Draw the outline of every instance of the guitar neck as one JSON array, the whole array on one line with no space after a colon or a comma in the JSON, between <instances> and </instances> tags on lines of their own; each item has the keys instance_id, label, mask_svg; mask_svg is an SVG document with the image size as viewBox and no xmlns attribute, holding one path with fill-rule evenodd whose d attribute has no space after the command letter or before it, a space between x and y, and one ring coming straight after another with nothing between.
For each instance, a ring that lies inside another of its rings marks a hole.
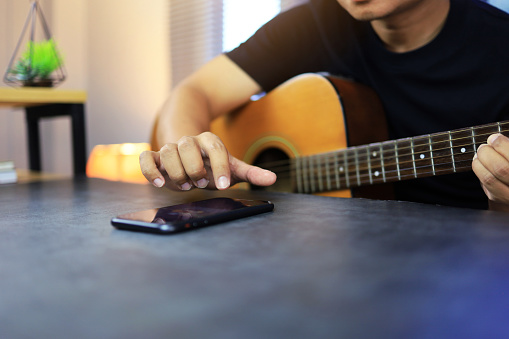
<instances>
[{"instance_id":1,"label":"guitar neck","mask_svg":"<svg viewBox=\"0 0 509 339\"><path fill-rule=\"evenodd\" d=\"M291 165L292 181L298 193L312 193L348 189L356 187L459 172L470 170L473 157L479 145L486 142L490 135L496 133L509 134L509 121L490 124L438 133L359 146L351 147L337 151L292 159Z\"/></svg>"}]
</instances>

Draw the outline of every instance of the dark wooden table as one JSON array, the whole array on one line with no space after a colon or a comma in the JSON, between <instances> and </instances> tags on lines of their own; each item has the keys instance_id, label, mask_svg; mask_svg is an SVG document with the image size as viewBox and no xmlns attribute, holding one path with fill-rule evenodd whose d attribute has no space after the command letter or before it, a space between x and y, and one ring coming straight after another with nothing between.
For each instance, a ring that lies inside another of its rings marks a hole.
<instances>
[{"instance_id":1,"label":"dark wooden table","mask_svg":"<svg viewBox=\"0 0 509 339\"><path fill-rule=\"evenodd\" d=\"M333 198L281 193L257 193L244 191L175 193L145 185L137 185L80 178L67 180L0 186L0 338L257 338L509 338L509 219L507 214L399 202ZM120 213L211 197L217 195L270 199L276 204L275 212L178 235L164 236L115 230L110 225L110 218Z\"/></svg>"}]
</instances>

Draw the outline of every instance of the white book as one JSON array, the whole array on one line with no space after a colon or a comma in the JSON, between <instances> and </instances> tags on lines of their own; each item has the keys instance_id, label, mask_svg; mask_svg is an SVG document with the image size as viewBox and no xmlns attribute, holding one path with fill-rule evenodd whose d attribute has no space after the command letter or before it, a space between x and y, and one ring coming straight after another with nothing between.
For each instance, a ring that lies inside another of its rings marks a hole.
<instances>
[{"instance_id":1,"label":"white book","mask_svg":"<svg viewBox=\"0 0 509 339\"><path fill-rule=\"evenodd\" d=\"M4 170L0 171L0 184L16 183L18 178L17 179L17 174L15 170Z\"/></svg>"},{"instance_id":2,"label":"white book","mask_svg":"<svg viewBox=\"0 0 509 339\"><path fill-rule=\"evenodd\" d=\"M0 161L0 171L7 170L11 170L15 169L15 167L14 162L9 160L10 161Z\"/></svg>"}]
</instances>

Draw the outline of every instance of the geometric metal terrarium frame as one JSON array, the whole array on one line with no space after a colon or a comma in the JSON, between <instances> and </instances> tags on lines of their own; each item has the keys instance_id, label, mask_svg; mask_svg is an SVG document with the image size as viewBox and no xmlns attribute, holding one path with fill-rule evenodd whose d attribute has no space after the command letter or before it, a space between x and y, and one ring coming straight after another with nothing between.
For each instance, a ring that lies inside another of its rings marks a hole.
<instances>
[{"instance_id":1,"label":"geometric metal terrarium frame","mask_svg":"<svg viewBox=\"0 0 509 339\"><path fill-rule=\"evenodd\" d=\"M26 20L21 34L4 76L4 82L11 86L23 86L50 87L58 85L65 80L66 76L63 60L52 37L41 7L37 0L32 2L29 13ZM41 29L37 29L39 23Z\"/></svg>"}]
</instances>

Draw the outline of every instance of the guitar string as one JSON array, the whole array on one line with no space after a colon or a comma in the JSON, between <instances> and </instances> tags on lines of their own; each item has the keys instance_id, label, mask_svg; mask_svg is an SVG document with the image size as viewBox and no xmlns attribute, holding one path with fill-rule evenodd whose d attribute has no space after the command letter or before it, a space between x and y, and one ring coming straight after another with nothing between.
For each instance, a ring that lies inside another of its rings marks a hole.
<instances>
[{"instance_id":1,"label":"guitar string","mask_svg":"<svg viewBox=\"0 0 509 339\"><path fill-rule=\"evenodd\" d=\"M373 174L377 171L381 173L383 167L385 170L386 175L393 175L397 177L398 169L388 169L388 167L395 167L395 164L382 166L378 164L371 166L371 177L376 176ZM314 168L313 171L306 170L302 171L308 176L312 176L316 177L319 175L323 178L329 177L331 178L335 177L337 171L330 171L329 175L326 174L327 170ZM440 169L445 165L450 166L446 163L431 165L433 164L417 165L420 161L416 161L415 172L427 168L432 168L434 167ZM274 173L278 174L278 178L287 178L296 171L288 166L285 168ZM339 176L346 177L348 173L348 177L357 177L357 169L350 166L347 171L339 172ZM368 168L359 168L359 172L368 172L359 175L359 178L368 178L370 177ZM401 169L400 165L400 172L412 171L411 175L415 177L414 169L413 166ZM467 161L471 165L471 158L454 161L457 165ZM426 174L426 172L420 172L416 175ZM452 171L452 166L446 170ZM469 152L466 154L473 154L473 152Z\"/></svg>"},{"instance_id":2,"label":"guitar string","mask_svg":"<svg viewBox=\"0 0 509 339\"><path fill-rule=\"evenodd\" d=\"M400 153L398 157L390 156L384 156L384 167L395 166L398 164L401 166L409 164L427 162L432 160L450 159L453 154L438 154L442 150L433 150L434 154L433 157L404 161L393 161L396 159L401 159L404 157L411 157L412 154L402 154ZM364 160L357 162L347 159L346 165L343 165L344 156L340 155L338 158L341 167L355 168L349 173L356 171L357 167L362 171L366 170L370 167L365 165L369 163L372 166L377 166L372 164L377 163L381 161L382 157L371 160ZM303 158L295 158L293 159L288 159L280 161L278 166L268 166L267 163L258 165L258 166L269 169L275 172L279 172L287 170L291 167L297 167L297 161L302 161ZM324 159L316 161L320 166L327 167L336 167L336 158L324 156L322 156ZM466 151L462 153L455 154L454 157L462 157L476 153L473 151ZM318 158L317 154L314 156L308 156L304 159ZM471 146L474 144L464 144L456 147L467 146ZM393 151L389 152L393 155ZM305 160L306 164L309 161ZM388 151L383 153L389 153Z\"/></svg>"},{"instance_id":3,"label":"guitar string","mask_svg":"<svg viewBox=\"0 0 509 339\"><path fill-rule=\"evenodd\" d=\"M295 159L309 158L314 157L332 155L333 158L335 154L343 154L347 153L355 148L360 149L368 149L368 147L378 147L382 144L382 153L393 153L394 151L393 147L390 149L383 149L384 144L392 146L394 145L394 141L382 141L384 142L374 143L368 145L356 146L324 153L290 159L286 159L262 164L266 166L276 167L278 164L287 165L288 162L295 161ZM428 149L430 145L443 142L447 143L449 140L442 140L444 141L432 142L428 142L423 144L415 145L412 147L404 147L398 148L398 151L415 149L417 147L424 147ZM458 145L454 145L452 148L466 147L474 145L471 141L472 136L456 138L451 140L456 142L460 140L467 139L470 143ZM475 137L476 139L494 134L495 133L487 133L483 134L477 134ZM451 149L450 145L449 147L431 150L437 152ZM406 141L410 142L411 137L407 139L397 139L398 142ZM421 136L417 137L413 137L414 141L418 138L429 138L426 136ZM395 157L384 157L384 159L395 159ZM478 144L484 143L484 137L483 140L475 143ZM412 152L408 153L402 156L411 156ZM502 128L501 133L509 132L509 130L503 130ZM430 151L420 152L421 153L427 153Z\"/></svg>"},{"instance_id":4,"label":"guitar string","mask_svg":"<svg viewBox=\"0 0 509 339\"><path fill-rule=\"evenodd\" d=\"M422 144L414 145L414 147L404 147L398 148L398 157L394 156L394 148L393 150L394 141L387 141L360 146L355 146L344 149L314 155L276 161L259 164L257 166L268 168L275 170L280 166L284 167L296 162L304 158L308 159L322 157L330 162L327 164L331 164L330 160L332 160L332 164L335 164L336 153L341 157L343 157L354 149L361 150L368 150L368 147L376 147L376 152L379 153L379 146L382 145L382 155L384 155L384 161L390 161L407 156L412 156L412 148L414 151L416 147L422 147L429 148L430 145L440 143L448 143L450 140L445 140L441 141L429 142ZM437 153L455 148L474 146L474 143L470 142L465 144L449 146L444 148L432 149L432 152ZM464 139L471 140L473 136L450 139L456 142ZM494 134L495 133L487 133L475 135L476 139ZM352 163L355 167L356 161L351 161L352 157L346 159L349 166ZM451 154L446 154L439 157L433 156L433 159L438 159L441 157L451 157ZM362 160L357 164L362 165L372 161L370 160ZM406 139L398 139L397 142L410 142L411 138ZM414 155L425 153L429 153L429 151L427 150L423 152L413 152ZM391 149L383 149L384 144L392 146ZM469 153L467 152L463 152L454 156L460 156ZM413 137L414 141L418 138L424 138L428 139L429 138L420 136L418 137ZM476 144L480 144L485 142L484 137L483 140L475 143ZM509 132L509 130L502 129L500 133ZM405 153L406 149L411 151L409 153ZM392 154L387 157L386 154Z\"/></svg>"},{"instance_id":5,"label":"guitar string","mask_svg":"<svg viewBox=\"0 0 509 339\"><path fill-rule=\"evenodd\" d=\"M423 176L429 174L444 172L451 173L450 169L435 168L445 164L437 164L435 167L432 163L431 165L420 166L416 166L414 172L409 174L401 174L401 170L389 170L385 171L386 180L396 178L413 178L416 174L416 170L420 170L419 176ZM353 178L357 177L364 182L365 178L370 178L370 181L374 181L377 183L385 182L378 177L372 178L372 172L382 168L382 166L373 165L370 173L359 175L356 174L360 171L366 171L365 167L361 168L358 164L368 163L369 161L358 163L347 161L348 172L340 174L345 177L344 181L346 183L340 186L346 186L347 179L346 179L346 173ZM333 171L333 175L325 174L323 169L313 167L311 171L305 169L301 170L311 179L309 180L315 179L319 181L321 179L327 179L331 181L335 184L337 184L335 177L336 173ZM494 133L496 132L491 132L489 133L479 134L472 136L457 138L449 140L443 140L430 143L421 144L416 146L426 147L432 144L436 144L442 142L450 142L465 139L469 140L473 137L477 139ZM472 160L470 158L466 160L459 160L455 161L458 170L469 168ZM426 161L430 161L427 159L419 159L416 161L408 161L396 163L397 162L384 163L384 168L388 166L395 166L398 164L402 166L409 163L417 163ZM438 153L444 150L450 150L453 148L458 148L464 146L472 146L474 143L469 142L468 144L456 145L438 149L432 149L432 152ZM282 163L286 163L285 170L292 173L295 171L293 168L289 169L291 162L295 163L297 159L287 159ZM319 155L309 156L308 159L322 157L330 161L330 156L327 158L331 152ZM434 156L431 158L438 160L442 158L449 158L455 156L452 154L440 154L440 156ZM386 142L370 144L371 147L376 147L373 145L378 145L378 146L385 144L393 145L394 142L390 141ZM459 154L455 157L459 157L475 153L473 150ZM385 157L385 159L395 159L404 156L411 156L412 153L408 154L405 154L398 157ZM364 146L357 146L357 149L366 149L366 154L367 156L368 145ZM382 145L382 153L393 153L392 147L390 150L384 150ZM434 171L423 172L421 171L426 168L434 168ZM429 140L429 136L419 136L412 139L425 138ZM402 169L404 171L412 171L414 167ZM406 149L412 149L412 147L401 147L399 151ZM412 138L401 139L397 141L410 141ZM345 149L338 152L346 153L349 150ZM282 176L278 174L279 179L287 177L289 176ZM501 129L501 133L507 132L509 130ZM477 142L474 140L475 144L481 144L482 142ZM468 162L463 166L460 164L466 162ZM351 169L354 165L356 168ZM322 184L317 186L323 186L323 182ZM308 190L306 186L304 190ZM327 172L327 167L324 171ZM413 148L415 150L415 144ZM337 151L332 153L337 153ZM341 184L341 179L339 181Z\"/></svg>"},{"instance_id":6,"label":"guitar string","mask_svg":"<svg viewBox=\"0 0 509 339\"><path fill-rule=\"evenodd\" d=\"M444 154L440 151L449 150L452 148L448 147L450 148L434 149L432 151L434 156L427 158L421 158L413 160L399 160L405 157L411 157L412 153L402 153L398 147L398 156L384 156L384 167L410 164L422 162L427 162L432 160L450 159L454 155L448 152L448 154ZM375 159L369 160L364 160L356 162L354 161L347 161L347 166L352 167L359 168L359 170L367 170L369 166L364 166L369 163L372 167L373 162L377 162L381 161L381 157ZM455 154L454 157L462 157L469 154L475 154L475 151L466 151L464 152ZM326 158L327 162L323 161L320 165L327 166L331 165L330 158ZM422 152L414 153L415 156L425 153L431 153L428 151L426 152ZM466 144L462 145L456 146L458 148L464 146L471 146L474 144ZM387 150L387 153L394 154L394 150ZM332 162L333 165L335 162ZM367 152L365 155L367 156Z\"/></svg>"},{"instance_id":7,"label":"guitar string","mask_svg":"<svg viewBox=\"0 0 509 339\"><path fill-rule=\"evenodd\" d=\"M401 159L405 157L411 157L412 153L402 153L401 150L405 148L398 148L398 156L394 156L394 150L383 150L384 157L383 157L385 165L388 166L400 164L406 164L416 162L430 161L431 159L438 160L442 158L451 158L451 154L442 154L441 151L452 149L450 147L448 148L434 149L431 151L435 154L431 157L427 158L420 158L413 161L394 161L397 159ZM357 166L358 165L360 169L366 169L366 167L360 167L369 163L373 163L373 161L381 161L381 157L371 160L351 161L351 157L347 159L347 166ZM323 156L323 157L327 162L324 161L320 164L324 165L327 164L327 165L334 164L335 161L331 162L328 160L334 159ZM466 151L461 153L456 154L456 156L461 156L466 154L475 153L471 151ZM454 146L457 148L465 146L471 146L474 144L461 144L463 145ZM425 152L420 152L413 154L417 156L424 153L431 153L428 151ZM318 154L311 157L317 158ZM385 154L391 154L391 156L385 156ZM367 156L367 153L363 154Z\"/></svg>"},{"instance_id":8,"label":"guitar string","mask_svg":"<svg viewBox=\"0 0 509 339\"><path fill-rule=\"evenodd\" d=\"M386 171L386 181L379 177L373 179L373 184L377 184L415 178L414 173L408 174L404 173L396 174L397 170ZM361 181L360 185L356 185L356 181L350 180L350 184L347 184L346 176L345 178L339 180L340 185L340 189L348 189L352 187L356 187L369 183L369 174L363 174L359 176ZM337 182L334 177L330 175L328 176L322 173L321 177L322 181L328 177L331 178L331 186L336 186L326 189L311 190L306 188L310 185L303 185L307 187L303 190L316 192L317 191L338 190L337 186ZM451 173L450 169L441 169L439 168L434 170L419 172L419 177L428 176L444 173ZM456 167L457 171L462 171L469 168L471 163L470 160L463 160L458 162ZM421 166L417 168L420 170L433 167L430 165L426 166ZM290 178L290 176L278 176L278 179ZM318 176L313 178L318 180Z\"/></svg>"}]
</instances>

